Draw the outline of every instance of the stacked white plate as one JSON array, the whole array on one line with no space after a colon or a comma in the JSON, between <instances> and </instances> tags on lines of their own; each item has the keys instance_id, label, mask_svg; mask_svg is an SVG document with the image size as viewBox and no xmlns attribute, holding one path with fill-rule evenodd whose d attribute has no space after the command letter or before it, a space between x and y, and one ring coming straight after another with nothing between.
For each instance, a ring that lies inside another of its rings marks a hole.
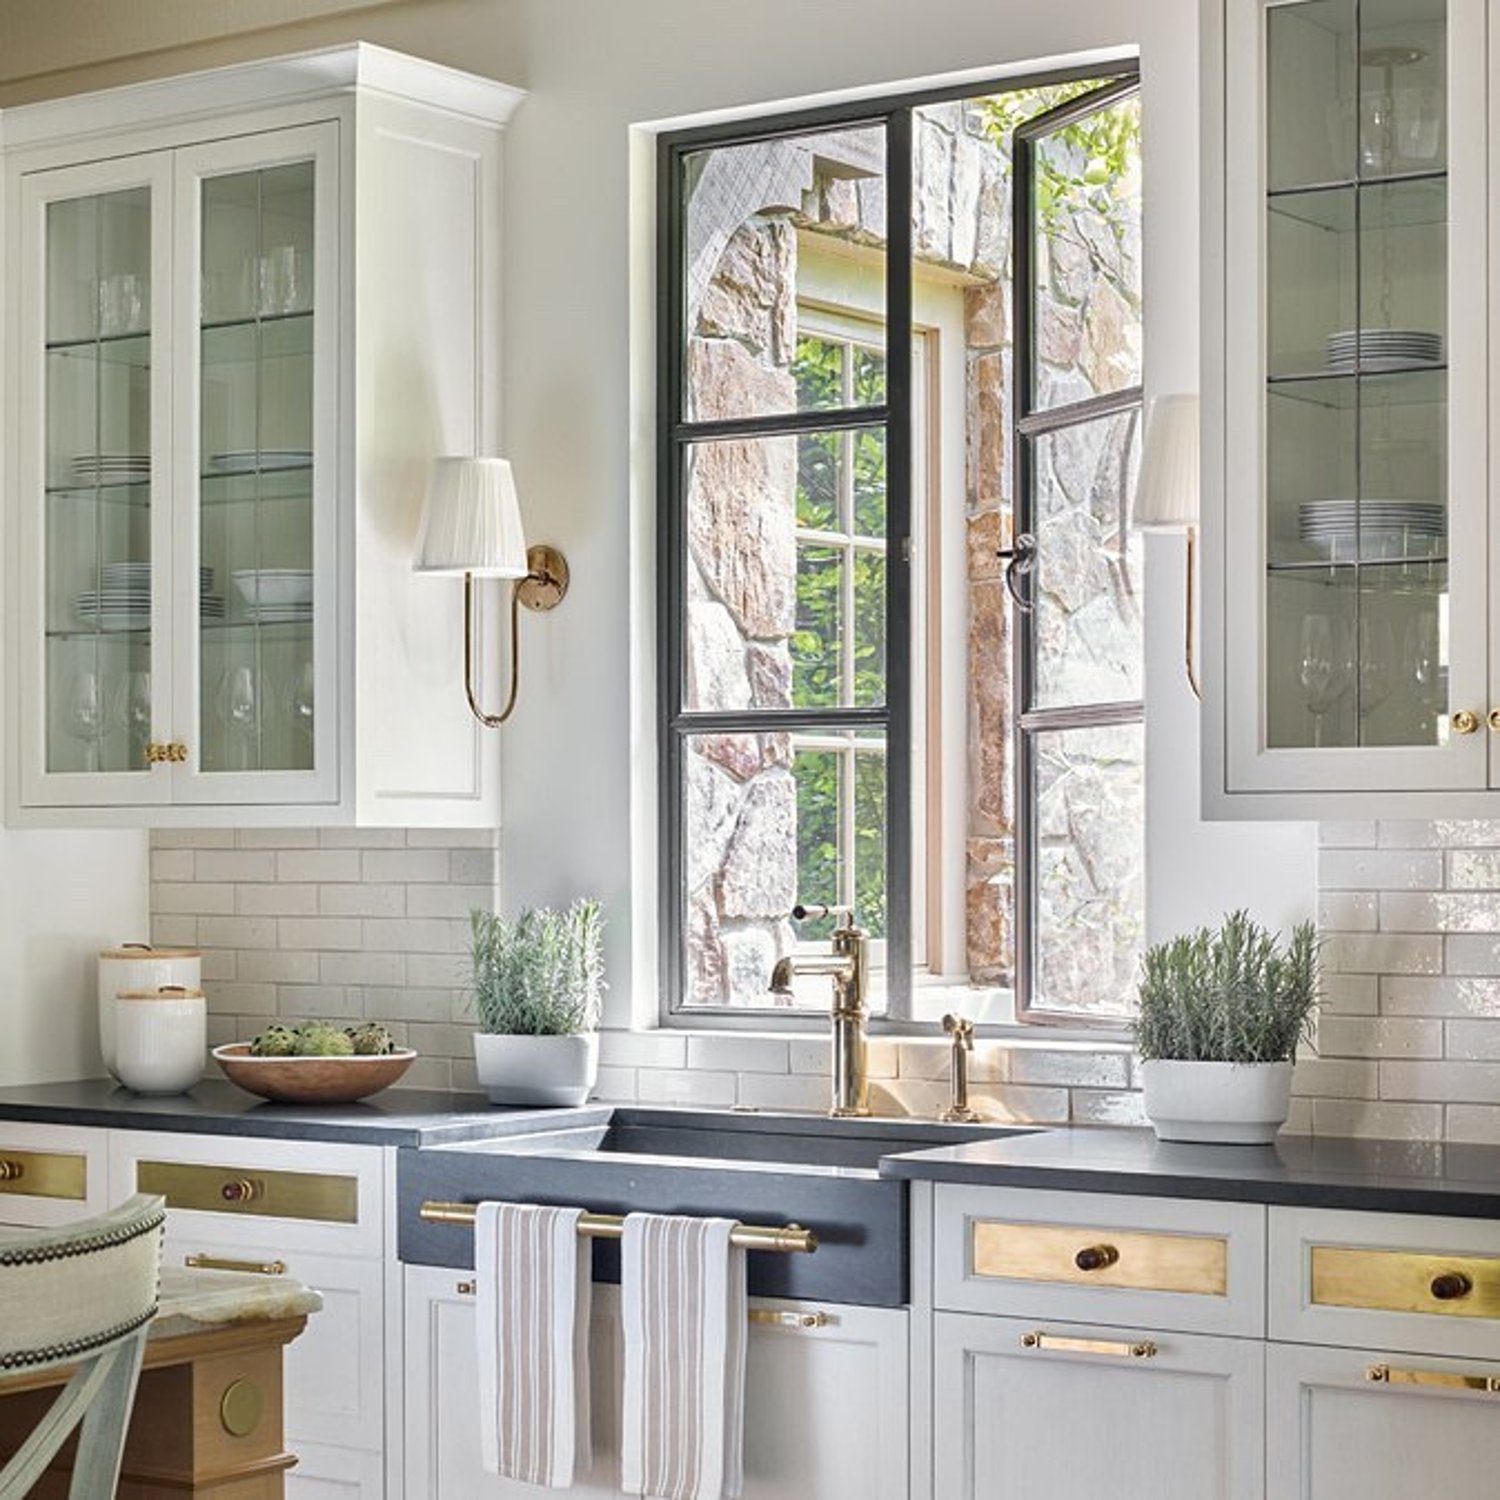
<instances>
[{"instance_id":1,"label":"stacked white plate","mask_svg":"<svg viewBox=\"0 0 1500 1500\"><path fill-rule=\"evenodd\" d=\"M1332 499L1303 503L1299 508L1299 537L1305 545L1334 560L1377 555L1422 557L1435 550L1433 544L1444 539L1446 527L1445 509L1441 504L1393 499Z\"/></svg>"},{"instance_id":2,"label":"stacked white plate","mask_svg":"<svg viewBox=\"0 0 1500 1500\"><path fill-rule=\"evenodd\" d=\"M105 631L148 629L151 623L151 564L143 562L106 563L102 568L100 588L81 591L73 600L74 615L85 625ZM222 620L225 615L225 596L212 592L214 569L205 566L200 568L200 614L204 620Z\"/></svg>"},{"instance_id":3,"label":"stacked white plate","mask_svg":"<svg viewBox=\"0 0 1500 1500\"><path fill-rule=\"evenodd\" d=\"M151 470L150 454L101 453L75 456L71 461L70 467L73 481L80 486L135 484L149 482Z\"/></svg>"},{"instance_id":4,"label":"stacked white plate","mask_svg":"<svg viewBox=\"0 0 1500 1500\"><path fill-rule=\"evenodd\" d=\"M210 456L208 463L209 472L220 474L242 474L311 466L313 456L310 450L261 448L246 450L229 450Z\"/></svg>"},{"instance_id":5,"label":"stacked white plate","mask_svg":"<svg viewBox=\"0 0 1500 1500\"><path fill-rule=\"evenodd\" d=\"M1326 341L1326 368L1332 373L1353 373L1357 366L1363 372L1378 372L1439 365L1443 362L1443 340L1440 334L1422 330L1365 328L1340 331L1329 335Z\"/></svg>"}]
</instances>

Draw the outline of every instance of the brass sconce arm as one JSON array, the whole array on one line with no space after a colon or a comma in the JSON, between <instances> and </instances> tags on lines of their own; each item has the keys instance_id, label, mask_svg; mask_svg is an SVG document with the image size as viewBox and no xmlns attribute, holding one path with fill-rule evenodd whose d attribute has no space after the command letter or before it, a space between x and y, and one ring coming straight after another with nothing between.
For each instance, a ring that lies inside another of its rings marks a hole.
<instances>
[{"instance_id":1,"label":"brass sconce arm","mask_svg":"<svg viewBox=\"0 0 1500 1500\"><path fill-rule=\"evenodd\" d=\"M476 669L475 575L466 571L464 575L464 627L465 687L469 706L475 718L487 728L498 728L510 718L516 706L520 680L519 613L521 604L536 612L549 611L562 601L568 591L570 576L569 567L562 553L546 544L528 548L527 561L530 572L512 583L510 609L510 669L508 694L499 714L487 714L480 705Z\"/></svg>"}]
</instances>

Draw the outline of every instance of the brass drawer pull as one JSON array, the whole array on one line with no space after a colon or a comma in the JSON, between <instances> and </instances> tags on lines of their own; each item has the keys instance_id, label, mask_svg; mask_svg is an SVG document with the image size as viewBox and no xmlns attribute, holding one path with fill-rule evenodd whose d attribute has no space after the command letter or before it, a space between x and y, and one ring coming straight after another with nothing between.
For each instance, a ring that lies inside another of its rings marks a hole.
<instances>
[{"instance_id":1,"label":"brass drawer pull","mask_svg":"<svg viewBox=\"0 0 1500 1500\"><path fill-rule=\"evenodd\" d=\"M284 1275L288 1268L286 1263L279 1259L262 1262L220 1257L204 1254L189 1254L184 1257L184 1266L188 1268L236 1272L274 1277Z\"/></svg>"},{"instance_id":2,"label":"brass drawer pull","mask_svg":"<svg viewBox=\"0 0 1500 1500\"><path fill-rule=\"evenodd\" d=\"M1074 1257L1075 1264L1080 1271L1089 1273L1109 1268L1119 1261L1119 1251L1113 1246L1108 1244L1086 1247L1079 1250Z\"/></svg>"},{"instance_id":3,"label":"brass drawer pull","mask_svg":"<svg viewBox=\"0 0 1500 1500\"><path fill-rule=\"evenodd\" d=\"M748 1321L752 1324L801 1329L812 1329L828 1326L832 1321L829 1314L823 1311L799 1312L791 1310L751 1309L748 1314Z\"/></svg>"},{"instance_id":4,"label":"brass drawer pull","mask_svg":"<svg viewBox=\"0 0 1500 1500\"><path fill-rule=\"evenodd\" d=\"M1467 1296L1473 1291L1473 1281L1469 1276L1461 1272L1446 1272L1434 1277L1430 1285L1431 1295L1439 1301L1453 1301Z\"/></svg>"},{"instance_id":5,"label":"brass drawer pull","mask_svg":"<svg viewBox=\"0 0 1500 1500\"><path fill-rule=\"evenodd\" d=\"M465 1280L457 1282L455 1289L458 1295L471 1296L476 1294L476 1282L472 1280Z\"/></svg>"},{"instance_id":6,"label":"brass drawer pull","mask_svg":"<svg viewBox=\"0 0 1500 1500\"><path fill-rule=\"evenodd\" d=\"M25 1168L22 1162L14 1159L0 1158L0 1182L19 1181L25 1175Z\"/></svg>"},{"instance_id":7,"label":"brass drawer pull","mask_svg":"<svg viewBox=\"0 0 1500 1500\"><path fill-rule=\"evenodd\" d=\"M1475 1391L1493 1394L1500 1393L1500 1375L1471 1375L1434 1371L1393 1368L1383 1363L1366 1368L1365 1379L1371 1383L1408 1385L1421 1387Z\"/></svg>"},{"instance_id":8,"label":"brass drawer pull","mask_svg":"<svg viewBox=\"0 0 1500 1500\"><path fill-rule=\"evenodd\" d=\"M221 1196L226 1203L252 1203L264 1196L264 1185L252 1179L244 1178L226 1181L221 1188Z\"/></svg>"},{"instance_id":9,"label":"brass drawer pull","mask_svg":"<svg viewBox=\"0 0 1500 1500\"><path fill-rule=\"evenodd\" d=\"M1094 1355L1127 1359L1153 1359L1159 1352L1157 1344L1151 1340L1131 1341L1100 1340L1050 1334L1039 1331L1032 1331L1021 1335L1020 1343L1024 1349L1031 1350Z\"/></svg>"}]
</instances>

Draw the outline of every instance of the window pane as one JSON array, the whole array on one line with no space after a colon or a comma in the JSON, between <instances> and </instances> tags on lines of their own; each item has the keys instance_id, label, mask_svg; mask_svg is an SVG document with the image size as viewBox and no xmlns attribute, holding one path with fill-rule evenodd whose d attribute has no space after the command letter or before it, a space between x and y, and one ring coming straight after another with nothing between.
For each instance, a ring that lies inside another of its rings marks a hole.
<instances>
[{"instance_id":1,"label":"window pane","mask_svg":"<svg viewBox=\"0 0 1500 1500\"><path fill-rule=\"evenodd\" d=\"M1139 97L1130 96L1037 140L1034 158L1035 285L1033 300L1035 377L1034 406L1047 408L1130 387L1141 382L1141 234L1140 117Z\"/></svg>"},{"instance_id":2,"label":"window pane","mask_svg":"<svg viewBox=\"0 0 1500 1500\"><path fill-rule=\"evenodd\" d=\"M885 642L886 576L883 534L865 534L855 512L871 521L884 519L884 431L838 431L813 437L738 439L689 445L685 504L687 617L685 706L690 711L881 706L886 694Z\"/></svg>"},{"instance_id":3,"label":"window pane","mask_svg":"<svg viewBox=\"0 0 1500 1500\"><path fill-rule=\"evenodd\" d=\"M830 735L710 734L687 736L684 743L685 1005L782 1006L804 1003L826 1011L828 979L811 976L792 1000L769 993L770 972L779 956L826 939L831 922L791 924L789 911L798 900L853 906L876 939L885 937L885 759L880 739L836 732Z\"/></svg>"},{"instance_id":4,"label":"window pane","mask_svg":"<svg viewBox=\"0 0 1500 1500\"><path fill-rule=\"evenodd\" d=\"M1144 933L1144 728L1139 723L1037 733L1033 740L1036 793L1036 989L1033 1006L1083 1015L1117 1015L1128 1006L1134 992Z\"/></svg>"},{"instance_id":5,"label":"window pane","mask_svg":"<svg viewBox=\"0 0 1500 1500\"><path fill-rule=\"evenodd\" d=\"M691 152L682 161L683 239L684 415L691 420L772 415L793 411L879 403L885 399L883 361L852 358L836 344L818 349L799 339L797 297L803 279L800 245L818 238L883 247L886 229L884 127L861 127ZM884 316L883 268L877 260L873 278L875 312Z\"/></svg>"},{"instance_id":6,"label":"window pane","mask_svg":"<svg viewBox=\"0 0 1500 1500\"><path fill-rule=\"evenodd\" d=\"M1133 700L1142 696L1142 553L1140 536L1127 523L1139 452L1139 413L1134 410L1043 435L1033 445L1034 534L1038 543L1033 596L1036 663L1033 707L1050 707Z\"/></svg>"}]
</instances>

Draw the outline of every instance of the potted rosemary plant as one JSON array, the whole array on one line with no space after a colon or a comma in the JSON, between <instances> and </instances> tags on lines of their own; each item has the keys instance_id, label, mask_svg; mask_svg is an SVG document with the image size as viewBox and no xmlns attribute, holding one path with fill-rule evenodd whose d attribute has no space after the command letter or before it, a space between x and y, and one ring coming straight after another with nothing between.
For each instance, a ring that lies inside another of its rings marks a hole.
<instances>
[{"instance_id":1,"label":"potted rosemary plant","mask_svg":"<svg viewBox=\"0 0 1500 1500\"><path fill-rule=\"evenodd\" d=\"M476 908L472 913L472 997L478 1028L474 1040L478 1080L493 1103L511 1105L577 1105L585 1102L597 1081L599 1008L603 989L602 918L599 902L579 899L564 911L542 908L522 910L513 920Z\"/></svg>"},{"instance_id":2,"label":"potted rosemary plant","mask_svg":"<svg viewBox=\"0 0 1500 1500\"><path fill-rule=\"evenodd\" d=\"M1134 1037L1143 1065L1145 1111L1160 1140L1249 1144L1271 1143L1287 1117L1296 1049L1309 1036L1318 999L1317 940L1311 922L1296 925L1285 945L1243 911L1231 913L1217 930L1205 928L1150 948L1144 957Z\"/></svg>"}]
</instances>

